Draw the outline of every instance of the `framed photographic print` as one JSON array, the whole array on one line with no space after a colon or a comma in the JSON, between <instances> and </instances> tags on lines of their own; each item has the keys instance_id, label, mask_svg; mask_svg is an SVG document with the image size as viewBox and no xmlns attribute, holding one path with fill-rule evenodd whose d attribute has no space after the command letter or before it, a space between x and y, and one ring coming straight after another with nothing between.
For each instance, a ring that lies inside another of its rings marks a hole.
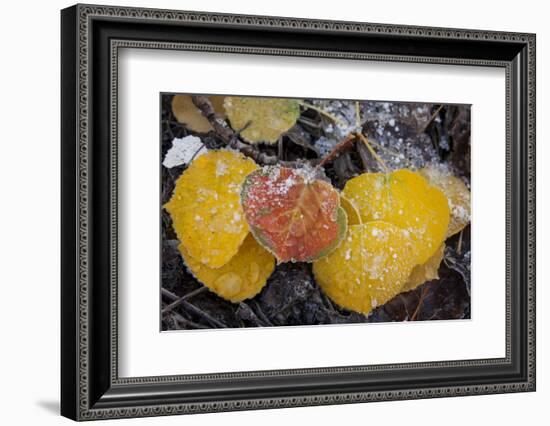
<instances>
[{"instance_id":1,"label":"framed photographic print","mask_svg":"<svg viewBox=\"0 0 550 426\"><path fill-rule=\"evenodd\" d=\"M535 35L529 34L84 5L76 5L61 12L62 36L62 415L77 420L132 417L528 391L535 391Z\"/></svg>"}]
</instances>

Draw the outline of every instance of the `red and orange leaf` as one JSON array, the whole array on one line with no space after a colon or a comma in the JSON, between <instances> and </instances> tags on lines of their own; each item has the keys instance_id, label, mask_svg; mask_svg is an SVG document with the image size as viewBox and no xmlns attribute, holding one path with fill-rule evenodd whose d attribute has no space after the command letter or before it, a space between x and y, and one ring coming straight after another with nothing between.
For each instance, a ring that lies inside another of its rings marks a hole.
<instances>
[{"instance_id":1,"label":"red and orange leaf","mask_svg":"<svg viewBox=\"0 0 550 426\"><path fill-rule=\"evenodd\" d=\"M255 171L248 175L244 182L241 197L244 213L252 233L263 246L275 255L279 263L290 261L297 262L302 261L309 262L323 257L336 248L345 235L347 227L346 213L340 206L340 198L338 192L328 183L314 177L312 171L274 166L269 166Z\"/></svg>"}]
</instances>

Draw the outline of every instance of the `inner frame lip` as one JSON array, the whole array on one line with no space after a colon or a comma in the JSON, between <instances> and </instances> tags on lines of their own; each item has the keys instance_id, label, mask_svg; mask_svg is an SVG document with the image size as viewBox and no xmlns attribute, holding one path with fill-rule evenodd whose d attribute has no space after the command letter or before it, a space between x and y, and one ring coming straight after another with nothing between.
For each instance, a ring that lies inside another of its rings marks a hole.
<instances>
[{"instance_id":1,"label":"inner frame lip","mask_svg":"<svg viewBox=\"0 0 550 426\"><path fill-rule=\"evenodd\" d=\"M339 374L343 372L360 371L363 375L375 370L374 366L346 366L342 367L334 367L298 369L270 370L249 371L225 373L188 374L182 375L160 376L154 376L134 378L126 378L113 377L113 384L144 383L159 383L163 377L167 377L166 383L171 383L175 380L192 381L205 379L206 380L222 378L231 379L253 377L270 377L270 375L282 375L286 376L308 374ZM151 44L156 49L166 48L170 50L186 50L211 52L222 52L228 47L216 45L212 48L186 43L165 43L112 39L110 43L112 59L116 62L118 48L132 48L147 49ZM466 365L483 367L487 365L503 364L508 365L511 361L509 349L511 340L507 337L506 349L506 356L502 358L489 358L477 360L439 361L432 362L389 364L379 366L390 370L398 368L418 368L422 366L444 368L462 367ZM511 65L505 62L477 60L468 61L468 65L477 66L500 67L505 68L507 91L511 77ZM377 55L374 60L421 63L455 64L455 60L444 60L440 62L422 59L417 61L415 57L409 57L407 61L402 56L392 59L386 56L382 59ZM242 53L249 54L256 54L259 49L244 47ZM291 49L287 51L290 56L301 56L302 51ZM371 60L371 54L360 54L359 59ZM464 65L463 60L457 60L459 65ZM241 53L232 49L229 53ZM278 54L282 56L283 52L279 49ZM507 335L509 335L509 328L507 323ZM338 55L335 59L343 59ZM345 56L348 60L352 57Z\"/></svg>"}]
</instances>

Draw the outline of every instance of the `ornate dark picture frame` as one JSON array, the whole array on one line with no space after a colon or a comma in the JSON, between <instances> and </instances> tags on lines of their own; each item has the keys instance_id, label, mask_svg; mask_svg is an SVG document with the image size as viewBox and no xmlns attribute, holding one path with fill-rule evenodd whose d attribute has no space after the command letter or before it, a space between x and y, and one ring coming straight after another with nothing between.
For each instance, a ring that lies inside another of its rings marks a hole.
<instances>
[{"instance_id":1,"label":"ornate dark picture frame","mask_svg":"<svg viewBox=\"0 0 550 426\"><path fill-rule=\"evenodd\" d=\"M527 34L284 18L82 5L76 5L61 11L62 47L62 283L61 294L62 338L61 413L71 419L83 420L284 407L527 391L535 391L535 35ZM121 47L207 51L387 61L486 66L506 69L506 199L506 354L505 358L367 366L353 366L180 376L119 378L117 362L117 56Z\"/></svg>"}]
</instances>

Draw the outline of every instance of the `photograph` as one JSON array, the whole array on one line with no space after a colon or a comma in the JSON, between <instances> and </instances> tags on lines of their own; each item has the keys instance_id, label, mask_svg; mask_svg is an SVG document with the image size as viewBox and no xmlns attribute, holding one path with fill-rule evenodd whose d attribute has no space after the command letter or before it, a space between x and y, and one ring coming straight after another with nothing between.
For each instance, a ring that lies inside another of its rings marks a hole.
<instances>
[{"instance_id":1,"label":"photograph","mask_svg":"<svg viewBox=\"0 0 550 426\"><path fill-rule=\"evenodd\" d=\"M471 318L470 186L471 182L471 105L381 100L266 97L213 94L160 93L160 175L161 292L160 327L162 331L325 325L443 320L467 320Z\"/></svg>"}]
</instances>

